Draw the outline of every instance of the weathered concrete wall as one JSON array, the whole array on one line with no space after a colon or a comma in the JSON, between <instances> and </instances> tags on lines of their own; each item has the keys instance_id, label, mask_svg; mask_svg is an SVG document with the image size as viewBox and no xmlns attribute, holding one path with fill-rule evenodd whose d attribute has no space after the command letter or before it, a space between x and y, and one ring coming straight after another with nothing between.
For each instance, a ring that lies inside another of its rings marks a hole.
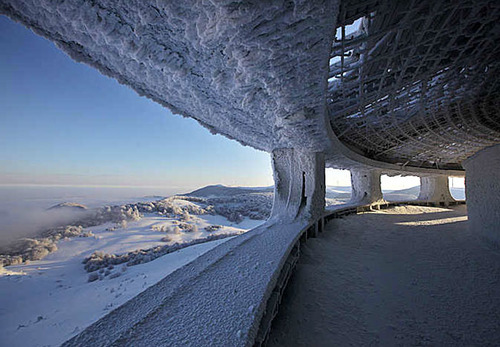
<instances>
[{"instance_id":1,"label":"weathered concrete wall","mask_svg":"<svg viewBox=\"0 0 500 347\"><path fill-rule=\"evenodd\" d=\"M292 221L300 218L310 221L322 215L324 211L325 201L325 172L324 155L320 153L302 152L295 149L285 148L272 151L272 157L275 185L274 201L271 218Z\"/></svg>"},{"instance_id":2,"label":"weathered concrete wall","mask_svg":"<svg viewBox=\"0 0 500 347\"><path fill-rule=\"evenodd\" d=\"M379 203L384 202L381 187L381 171L374 169L372 170L351 170L351 178L352 192L351 203L362 204L375 204Z\"/></svg>"},{"instance_id":3,"label":"weathered concrete wall","mask_svg":"<svg viewBox=\"0 0 500 347\"><path fill-rule=\"evenodd\" d=\"M442 175L435 175L437 176L420 177L420 191L419 196L417 200L426 201L438 204L444 203L446 205L456 200L452 196L449 189L449 183L448 176Z\"/></svg>"},{"instance_id":4,"label":"weathered concrete wall","mask_svg":"<svg viewBox=\"0 0 500 347\"><path fill-rule=\"evenodd\" d=\"M500 248L500 144L483 150L464 161L463 164L466 170L466 194L469 223L470 227L482 237L496 247Z\"/></svg>"}]
</instances>

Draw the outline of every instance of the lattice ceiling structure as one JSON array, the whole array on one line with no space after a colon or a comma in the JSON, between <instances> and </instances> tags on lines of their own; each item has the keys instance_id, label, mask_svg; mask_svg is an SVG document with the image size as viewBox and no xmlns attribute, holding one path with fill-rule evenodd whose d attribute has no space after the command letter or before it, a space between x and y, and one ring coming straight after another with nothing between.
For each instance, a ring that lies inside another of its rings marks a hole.
<instances>
[{"instance_id":1,"label":"lattice ceiling structure","mask_svg":"<svg viewBox=\"0 0 500 347\"><path fill-rule=\"evenodd\" d=\"M332 47L327 98L330 121L333 131L348 148L371 159L405 166L440 169L461 169L461 161L483 148L500 142L500 88L499 84L500 30L500 1L438 1L434 0L394 1L366 1L348 0L341 2L337 25L337 34Z\"/></svg>"}]
</instances>

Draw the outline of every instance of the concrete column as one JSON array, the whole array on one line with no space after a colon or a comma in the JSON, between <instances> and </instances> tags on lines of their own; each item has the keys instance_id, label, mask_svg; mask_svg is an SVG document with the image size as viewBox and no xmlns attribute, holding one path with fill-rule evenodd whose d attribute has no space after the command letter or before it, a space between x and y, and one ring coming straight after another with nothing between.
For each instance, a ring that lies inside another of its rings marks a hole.
<instances>
[{"instance_id":1,"label":"concrete column","mask_svg":"<svg viewBox=\"0 0 500 347\"><path fill-rule=\"evenodd\" d=\"M438 205L441 204L448 206L450 202L455 201L450 192L449 187L449 183L448 176L442 175L434 175L436 176L420 177L420 191L419 196L417 200L424 201Z\"/></svg>"},{"instance_id":2,"label":"concrete column","mask_svg":"<svg viewBox=\"0 0 500 347\"><path fill-rule=\"evenodd\" d=\"M285 148L272 151L272 161L274 174L275 188L274 200L271 218L287 221L292 221L298 219L303 219L311 221L319 217L324 213L325 201L325 166L324 155L321 153L303 152L295 149Z\"/></svg>"},{"instance_id":3,"label":"concrete column","mask_svg":"<svg viewBox=\"0 0 500 347\"><path fill-rule=\"evenodd\" d=\"M354 168L351 172L351 176L352 194L350 203L368 205L377 205L384 202L381 186L381 171L376 169L365 169L359 170Z\"/></svg>"},{"instance_id":4,"label":"concrete column","mask_svg":"<svg viewBox=\"0 0 500 347\"><path fill-rule=\"evenodd\" d=\"M466 171L466 197L468 214L469 226L475 233L479 234L482 238L490 243L496 248L500 248L500 145L496 145L485 149L477 153L462 163Z\"/></svg>"}]
</instances>

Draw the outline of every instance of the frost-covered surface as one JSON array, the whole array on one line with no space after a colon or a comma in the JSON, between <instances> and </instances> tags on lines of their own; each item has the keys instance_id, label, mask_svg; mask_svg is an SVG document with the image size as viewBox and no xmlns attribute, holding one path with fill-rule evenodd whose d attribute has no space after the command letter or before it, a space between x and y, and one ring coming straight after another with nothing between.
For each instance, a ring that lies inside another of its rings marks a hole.
<instances>
[{"instance_id":1,"label":"frost-covered surface","mask_svg":"<svg viewBox=\"0 0 500 347\"><path fill-rule=\"evenodd\" d=\"M40 260L52 252L57 251L57 243L60 239L75 237L87 237L94 236L91 230L84 230L84 227L90 227L105 224L103 223L112 222L124 226L130 221L135 221L142 218L136 205L109 206L88 210L81 205L69 203L63 203L52 207L47 210L47 217L50 217L51 213L56 210L62 210L75 218L72 222L73 225L57 226L42 230L35 236L28 238L24 238L3 244L0 248L0 267L20 264L27 261ZM75 215L73 209L75 208L80 209L85 211Z\"/></svg>"},{"instance_id":2,"label":"frost-covered surface","mask_svg":"<svg viewBox=\"0 0 500 347\"><path fill-rule=\"evenodd\" d=\"M143 249L131 251L124 254L114 254L99 252L93 252L90 256L85 258L83 262L86 271L91 272L89 276L89 282L109 276L112 278L120 275L119 270L113 272L117 265L126 263L127 267L147 263L167 254L172 253L184 248L189 247L194 245L211 241L223 239L229 237L239 235L245 231L240 231L206 236L194 239L189 241L162 246L158 246L147 249ZM171 238L167 236L160 239L163 242L170 242ZM205 229L212 232L216 226L210 226Z\"/></svg>"},{"instance_id":3,"label":"frost-covered surface","mask_svg":"<svg viewBox=\"0 0 500 347\"><path fill-rule=\"evenodd\" d=\"M144 214L154 214L165 217L165 223L159 223L151 227L153 230L165 232L164 241L172 244L171 249L155 250L154 257L167 253L178 247L185 247L195 239L213 239L216 235L207 235L217 228L218 222L239 224L235 231L231 231L232 235L259 224L269 216L272 203L272 193L268 192L245 190L251 193L223 195L227 193L223 188L219 194L204 198L193 196L174 196L155 201L141 202L117 206L108 206L85 210L71 225L49 228L30 238L25 238L0 246L0 266L16 265L23 262L42 259L48 254L57 250L57 243L61 238L93 236L92 231L82 227L92 227L111 222L117 224L108 228L112 230L122 227L126 227L128 222L140 220ZM74 208L75 204L63 203L52 207L47 211ZM213 225L201 221L213 220ZM179 243L175 248L172 243ZM201 220L198 216L204 216ZM227 234L229 230L223 230Z\"/></svg>"},{"instance_id":4,"label":"frost-covered surface","mask_svg":"<svg viewBox=\"0 0 500 347\"><path fill-rule=\"evenodd\" d=\"M413 206L404 206L347 217L331 221L319 238L309 240L302 249L303 253L271 332L269 346L307 345L404 346L428 345L433 346L498 346L500 342L500 293L498 289L500 276L500 261L498 253L484 248L477 235L477 230L468 228L465 205L447 209Z\"/></svg>"},{"instance_id":5,"label":"frost-covered surface","mask_svg":"<svg viewBox=\"0 0 500 347\"><path fill-rule=\"evenodd\" d=\"M220 215L212 214L217 206L224 206L224 210L268 213L272 199L271 193L258 190L249 193L221 195L212 194L205 198L180 196L155 201L126 205L143 216L140 220L121 223L109 222L101 225L77 230L82 232L93 231L89 238L62 238L56 243L59 249L42 260L23 265L6 267L0 276L0 306L6 310L0 312L0 341L12 346L57 344L77 334L90 324L156 282L175 268L164 264L184 264L192 260L195 256L182 257L183 252L199 248L204 250L226 240L216 241L189 247L157 258L150 250L159 250L164 254L182 245L200 242L211 238L226 237L255 227L263 221L245 217L240 223L232 222ZM266 261L258 249L251 249L252 256L244 256L237 262L232 263L230 257L223 261L225 271L236 271L235 277L225 279L233 284L229 287L237 291L239 287L234 278L253 280L253 270L267 269L250 288L256 291L249 300L248 309L253 305L252 314L240 312L244 321L240 334L237 329L233 334L242 336L237 341L245 341L246 331L263 308L258 306L260 296L268 289L266 279L270 280L279 269L280 252L286 251L301 226L285 226L277 228L277 240L271 234L253 241L252 247L270 247L270 260ZM128 262L114 261L97 262L89 274L81 260L92 255L97 250L100 259L112 256ZM333 190L331 196L343 197L346 193ZM218 293L223 290L218 286L207 292ZM217 270L211 267L212 279L216 278ZM60 310L61 306L71 305L71 309ZM81 298L85 298L85 308L81 307ZM217 299L215 293L208 301ZM190 228L179 227L185 225L195 226ZM184 277L179 273L179 282ZM252 327L252 335L257 327Z\"/></svg>"},{"instance_id":6,"label":"frost-covered surface","mask_svg":"<svg viewBox=\"0 0 500 347\"><path fill-rule=\"evenodd\" d=\"M243 188L219 186L209 186L190 193L185 196L178 197L182 199L199 198L198 203L202 203L202 206L213 206L212 210L216 213L224 216L229 220L236 221L242 217L247 217L251 219L264 220L268 218L271 212L273 201L274 190L270 188ZM351 195L350 191L351 187L342 187L330 186L326 188L325 206L331 206L343 204L349 201Z\"/></svg>"},{"instance_id":7,"label":"frost-covered surface","mask_svg":"<svg viewBox=\"0 0 500 347\"><path fill-rule=\"evenodd\" d=\"M85 63L129 86L137 92L169 108L174 112L196 119L213 133L220 133L245 145L268 151L280 148L298 148L309 151L323 151L329 167L366 169L374 166L394 173L410 172L450 174L463 176L464 172L460 170L449 172L432 168L421 168L370 159L348 148L337 138L328 124L326 106L330 56L340 0L306 1L238 1L216 2L196 0L153 2L148 1L100 0L91 2L83 0L53 1L19 0L1 0L0 12L19 22L52 41L75 60Z\"/></svg>"},{"instance_id":8,"label":"frost-covered surface","mask_svg":"<svg viewBox=\"0 0 500 347\"><path fill-rule=\"evenodd\" d=\"M27 265L9 267L0 274L0 346L56 346L75 335L100 318L157 282L178 268L183 266L227 239L192 246L164 256L146 264L131 267L121 266L117 269L120 276L90 283L87 282L88 276L81 263L82 258L96 247L108 252L123 251L124 247L133 248L142 243L147 243L146 235L135 235L131 233L127 235L121 235L120 239L109 238L93 239L73 239L62 242L58 251L48 256L44 260L33 262Z\"/></svg>"},{"instance_id":9,"label":"frost-covered surface","mask_svg":"<svg viewBox=\"0 0 500 347\"><path fill-rule=\"evenodd\" d=\"M155 283L168 274L215 246L228 240L227 235L238 234L254 227L263 222L246 219L238 225L221 216L213 215L190 216L190 223L197 226L197 231L188 232L184 231L173 232L173 228L179 223L176 217L167 217L147 212L141 220L128 222L126 228L118 227L114 222L92 227L93 237L60 239L57 243L58 250L39 261L33 261L28 264L0 268L0 346L35 346L56 345L75 335L93 322ZM87 272L81 261L96 251L106 254L118 254L139 253L138 249L172 248L186 243L194 245L170 253L164 252L161 257L152 257L146 261L140 261L129 267L126 263L103 267L101 271ZM208 231L204 229L216 226L215 230ZM226 239L206 242L219 237ZM169 236L169 240L165 242L165 236ZM204 240L204 244L195 244Z\"/></svg>"},{"instance_id":10,"label":"frost-covered surface","mask_svg":"<svg viewBox=\"0 0 500 347\"><path fill-rule=\"evenodd\" d=\"M355 204L374 204L378 203L383 202L383 194L381 188L381 171L373 169L374 170L351 170L351 175L352 193L351 202Z\"/></svg>"},{"instance_id":11,"label":"frost-covered surface","mask_svg":"<svg viewBox=\"0 0 500 347\"><path fill-rule=\"evenodd\" d=\"M153 202L141 203L134 205L141 212L155 212L167 216L187 214L187 219L191 215L211 214L223 216L232 222L239 223L246 218L254 220L264 220L269 217L272 206L272 202L273 192L266 188L253 190L237 188L233 188L221 186L216 189L210 189L210 194L206 194L201 189L185 195L180 195Z\"/></svg>"},{"instance_id":12,"label":"frost-covered surface","mask_svg":"<svg viewBox=\"0 0 500 347\"><path fill-rule=\"evenodd\" d=\"M273 193L261 193L256 193L244 194L233 196L215 196L204 199L204 203L215 207L213 209L216 214L224 216L229 220L237 223L247 217L254 220L264 220L269 217L272 206Z\"/></svg>"},{"instance_id":13,"label":"frost-covered surface","mask_svg":"<svg viewBox=\"0 0 500 347\"><path fill-rule=\"evenodd\" d=\"M166 341L171 345L182 345L203 346L207 345L228 346L244 346L251 341L257 332L260 317L265 307L265 300L272 290L284 259L297 239L300 231L307 225L302 222L292 224L265 224L249 232L228 241L198 258L188 266L173 273L102 319L66 344L68 346L95 345L140 345L145 341L152 345L160 345Z\"/></svg>"},{"instance_id":14,"label":"frost-covered surface","mask_svg":"<svg viewBox=\"0 0 500 347\"><path fill-rule=\"evenodd\" d=\"M286 211L287 215L283 216L273 208L274 212L268 222L244 234L230 240L202 256L180 271L175 272L108 315L65 344L69 346L94 345L141 345L146 341L153 346L163 344L201 346L209 345L224 346L244 346L252 343L257 333L266 305L286 259L308 222L321 211L315 207L324 206L324 162L321 154L285 150L273 153L275 168L279 178L277 184L278 210ZM293 170L292 163L299 163L301 169L307 170L307 176ZM304 190L308 197L307 204L303 196ZM301 189L296 187L299 182L305 186ZM286 199L292 201L287 206Z\"/></svg>"},{"instance_id":15,"label":"frost-covered surface","mask_svg":"<svg viewBox=\"0 0 500 347\"><path fill-rule=\"evenodd\" d=\"M272 156L273 174L275 181L275 191L271 218L283 221L292 221L300 219L311 222L322 215L325 207L325 168L324 153L309 152L291 148L283 148L272 151Z\"/></svg>"},{"instance_id":16,"label":"frost-covered surface","mask_svg":"<svg viewBox=\"0 0 500 347\"><path fill-rule=\"evenodd\" d=\"M95 235L90 231L86 231L80 226L70 226L50 229L44 233L44 235L40 237L30 238L23 238L3 246L0 249L0 267L5 266L17 265L25 262L42 259L51 253L57 251L57 242L62 239L73 237L92 237Z\"/></svg>"},{"instance_id":17,"label":"frost-covered surface","mask_svg":"<svg viewBox=\"0 0 500 347\"><path fill-rule=\"evenodd\" d=\"M90 2L82 0L56 1L17 0L1 0L0 12L19 22L52 41L75 60L85 63L129 86L137 92L169 108L174 112L193 118L214 133L220 133L245 145L268 151L280 148L298 148L309 151L323 151L329 167L366 169L376 167L395 173L412 172L449 174L444 170L408 166L372 160L346 147L334 134L326 119L328 67L340 1L334 0L284 2L280 0L247 2L243 1L214 2L197 0L153 2L148 1L102 0ZM464 175L462 170L454 170L451 175Z\"/></svg>"},{"instance_id":18,"label":"frost-covered surface","mask_svg":"<svg viewBox=\"0 0 500 347\"><path fill-rule=\"evenodd\" d=\"M285 2L281 1L227 2L210 2L197 0L156 2L101 0L92 2L81 0L39 2L35 0L1 0L0 12L20 22L54 42L74 59L89 64L100 71L178 113L195 118L211 131L218 132L259 149L269 150L279 147L301 147L321 149L325 147L325 104L329 54L333 36L338 2L334 0Z\"/></svg>"},{"instance_id":19,"label":"frost-covered surface","mask_svg":"<svg viewBox=\"0 0 500 347\"><path fill-rule=\"evenodd\" d=\"M257 332L260 320L265 308L267 299L273 289L283 263L307 223L304 218L299 218L293 223L289 223L276 216L273 220L223 244L209 252L181 270L175 272L116 310L67 343L67 345L81 345L110 344L137 345L146 340L153 345L164 344L166 340L171 345L206 345L242 346L253 340ZM183 201L185 205L195 204L206 210L215 210L217 206L224 205L231 210L237 210L247 206L246 211L254 210L251 206L266 208L264 202L270 202L270 194L261 192L215 196L213 192L202 197L191 196L175 197L175 201ZM214 226L202 228L205 232L218 233L222 229ZM317 161L311 157L299 157L314 166ZM316 184L309 184L308 191L318 188ZM164 214L169 211L159 211Z\"/></svg>"}]
</instances>

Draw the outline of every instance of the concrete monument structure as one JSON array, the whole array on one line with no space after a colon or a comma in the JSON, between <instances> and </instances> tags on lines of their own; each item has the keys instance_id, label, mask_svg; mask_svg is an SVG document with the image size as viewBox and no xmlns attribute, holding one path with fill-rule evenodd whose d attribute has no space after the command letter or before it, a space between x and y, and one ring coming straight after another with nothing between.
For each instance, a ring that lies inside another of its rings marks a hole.
<instances>
[{"instance_id":1,"label":"concrete monument structure","mask_svg":"<svg viewBox=\"0 0 500 347\"><path fill-rule=\"evenodd\" d=\"M380 174L411 174L423 177L419 200L447 204L453 200L448 189L448 176L466 176L470 225L488 240L498 243L500 239L500 146L500 60L500 5L488 0L453 1L326 0L318 1L180 1L70 0L62 1L0 0L0 12L50 40L75 60L89 65L181 115L193 118L209 130L271 154L274 168L275 198L271 221L275 223L314 222L324 213L324 167L348 169L352 172L353 202L360 204L381 203ZM248 338L241 345L256 337L254 330L238 333ZM255 320L263 315L263 310L258 310Z\"/></svg>"}]
</instances>

